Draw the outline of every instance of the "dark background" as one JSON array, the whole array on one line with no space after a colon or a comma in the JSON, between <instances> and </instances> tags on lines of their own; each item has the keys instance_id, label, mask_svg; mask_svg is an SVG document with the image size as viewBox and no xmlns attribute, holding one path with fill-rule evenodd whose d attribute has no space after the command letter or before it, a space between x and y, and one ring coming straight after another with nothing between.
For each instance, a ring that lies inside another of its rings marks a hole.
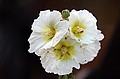
<instances>
[{"instance_id":1,"label":"dark background","mask_svg":"<svg viewBox=\"0 0 120 79\"><path fill-rule=\"evenodd\" d=\"M104 40L100 42L102 47L97 57L91 62L85 65L82 65L80 70L74 70L74 74L76 75L76 79L115 79L120 78L120 74L119 76L120 70L120 60L119 62L120 54L119 50L120 48L120 20L120 0L0 0L0 79L57 79L58 75L50 74L46 73L42 67L39 58L34 53L32 54L31 55L28 51L29 45L28 41L27 41L32 31L31 30L31 26L34 20L34 19L38 17L40 11L48 9L53 10L57 10L61 11L66 8L70 10L74 9L78 10L82 9L86 9L93 13L96 17L98 20L98 29L102 30L102 32L105 36Z\"/></svg>"}]
</instances>

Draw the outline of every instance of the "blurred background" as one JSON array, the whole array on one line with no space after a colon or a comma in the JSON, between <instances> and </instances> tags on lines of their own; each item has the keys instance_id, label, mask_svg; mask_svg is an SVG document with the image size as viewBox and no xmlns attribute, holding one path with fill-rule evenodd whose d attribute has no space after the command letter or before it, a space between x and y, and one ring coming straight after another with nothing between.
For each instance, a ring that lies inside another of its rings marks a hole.
<instances>
[{"instance_id":1,"label":"blurred background","mask_svg":"<svg viewBox=\"0 0 120 79\"><path fill-rule=\"evenodd\" d=\"M38 16L40 11L48 9L53 10L57 10L61 11L66 8L70 10L74 9L78 10L82 9L86 9L93 13L96 17L98 21L97 23L98 27L98 29L102 30L102 32L105 36L105 38L101 41L101 45L102 47L97 57L91 62L87 64L83 65L81 65L81 69L79 70L74 69L74 74L76 75L76 79L116 79L120 78L120 74L119 76L120 70L120 50L119 52L120 46L120 17L120 0L0 0L0 79L57 79L58 75L50 74L46 73L45 71L42 67L39 58L34 53L32 54L31 55L28 51L29 45L28 41L27 41L32 31L31 30L31 26L33 22Z\"/></svg>"}]
</instances>

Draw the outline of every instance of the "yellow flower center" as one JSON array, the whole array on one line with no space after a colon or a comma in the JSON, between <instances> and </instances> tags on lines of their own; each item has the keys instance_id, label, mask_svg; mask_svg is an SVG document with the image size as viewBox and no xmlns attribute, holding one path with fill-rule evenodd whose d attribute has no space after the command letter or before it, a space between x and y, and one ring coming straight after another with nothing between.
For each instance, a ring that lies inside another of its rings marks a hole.
<instances>
[{"instance_id":1,"label":"yellow flower center","mask_svg":"<svg viewBox=\"0 0 120 79\"><path fill-rule=\"evenodd\" d=\"M61 41L53 48L55 57L60 60L63 61L68 60L73 57L74 53L74 47L68 42L61 42Z\"/></svg>"},{"instance_id":2,"label":"yellow flower center","mask_svg":"<svg viewBox=\"0 0 120 79\"><path fill-rule=\"evenodd\" d=\"M43 30L44 40L47 42L49 42L54 36L56 32L54 25L50 25L52 26L47 27Z\"/></svg>"},{"instance_id":3,"label":"yellow flower center","mask_svg":"<svg viewBox=\"0 0 120 79\"><path fill-rule=\"evenodd\" d=\"M79 38L83 35L84 31L84 25L81 23L77 21L73 23L71 27L73 28L71 28L72 30L71 29L72 33L76 36L75 37Z\"/></svg>"}]
</instances>

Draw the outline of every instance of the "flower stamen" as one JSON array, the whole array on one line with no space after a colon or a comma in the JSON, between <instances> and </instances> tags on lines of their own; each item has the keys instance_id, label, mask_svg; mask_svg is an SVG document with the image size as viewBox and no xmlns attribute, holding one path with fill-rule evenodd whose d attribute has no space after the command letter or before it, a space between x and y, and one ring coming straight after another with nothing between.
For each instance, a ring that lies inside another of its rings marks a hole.
<instances>
[{"instance_id":1,"label":"flower stamen","mask_svg":"<svg viewBox=\"0 0 120 79\"><path fill-rule=\"evenodd\" d=\"M68 48L67 47L63 47L62 46L61 51L63 55L68 52Z\"/></svg>"},{"instance_id":2,"label":"flower stamen","mask_svg":"<svg viewBox=\"0 0 120 79\"><path fill-rule=\"evenodd\" d=\"M78 38L81 38L79 37L83 34L84 30L83 25L75 25L74 27L73 25L72 31L74 35Z\"/></svg>"},{"instance_id":3,"label":"flower stamen","mask_svg":"<svg viewBox=\"0 0 120 79\"><path fill-rule=\"evenodd\" d=\"M54 53L56 58L63 61L66 60L70 59L74 54L73 46L68 42L59 42L54 48Z\"/></svg>"},{"instance_id":4,"label":"flower stamen","mask_svg":"<svg viewBox=\"0 0 120 79\"><path fill-rule=\"evenodd\" d=\"M84 32L84 29L79 27L80 26L78 26L75 32L76 34L80 34Z\"/></svg>"},{"instance_id":5,"label":"flower stamen","mask_svg":"<svg viewBox=\"0 0 120 79\"><path fill-rule=\"evenodd\" d=\"M55 29L53 29L49 28L51 29L47 32L45 32L45 35L49 37L50 38L52 38L55 34Z\"/></svg>"},{"instance_id":6,"label":"flower stamen","mask_svg":"<svg viewBox=\"0 0 120 79\"><path fill-rule=\"evenodd\" d=\"M55 28L53 27L48 27L50 28L45 28L45 30L43 32L44 38L45 36L45 41L48 42L53 38L56 32Z\"/></svg>"}]
</instances>

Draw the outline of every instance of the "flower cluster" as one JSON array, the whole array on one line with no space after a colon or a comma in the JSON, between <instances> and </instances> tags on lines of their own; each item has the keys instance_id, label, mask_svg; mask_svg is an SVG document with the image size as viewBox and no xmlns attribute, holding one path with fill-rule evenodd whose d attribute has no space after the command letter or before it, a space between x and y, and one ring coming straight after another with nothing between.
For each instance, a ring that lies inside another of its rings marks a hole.
<instances>
[{"instance_id":1,"label":"flower cluster","mask_svg":"<svg viewBox=\"0 0 120 79\"><path fill-rule=\"evenodd\" d=\"M77 69L81 68L80 67L80 64L84 64L89 62L93 60L97 55L101 47L100 46L100 42L104 37L100 30L97 29L96 21L97 23L97 21L95 17L89 11L85 10L78 10L80 11L72 10L70 13L68 10L64 10L63 13L59 13L61 12L55 10L51 11L50 10L46 10L44 11L40 11L39 17L33 21L32 28L31 28L33 32L31 34L28 40L30 44L30 47L28 51L31 53L35 52L36 55L40 56L40 58L42 65L46 72L61 75L71 74L73 67Z\"/></svg>"}]
</instances>

